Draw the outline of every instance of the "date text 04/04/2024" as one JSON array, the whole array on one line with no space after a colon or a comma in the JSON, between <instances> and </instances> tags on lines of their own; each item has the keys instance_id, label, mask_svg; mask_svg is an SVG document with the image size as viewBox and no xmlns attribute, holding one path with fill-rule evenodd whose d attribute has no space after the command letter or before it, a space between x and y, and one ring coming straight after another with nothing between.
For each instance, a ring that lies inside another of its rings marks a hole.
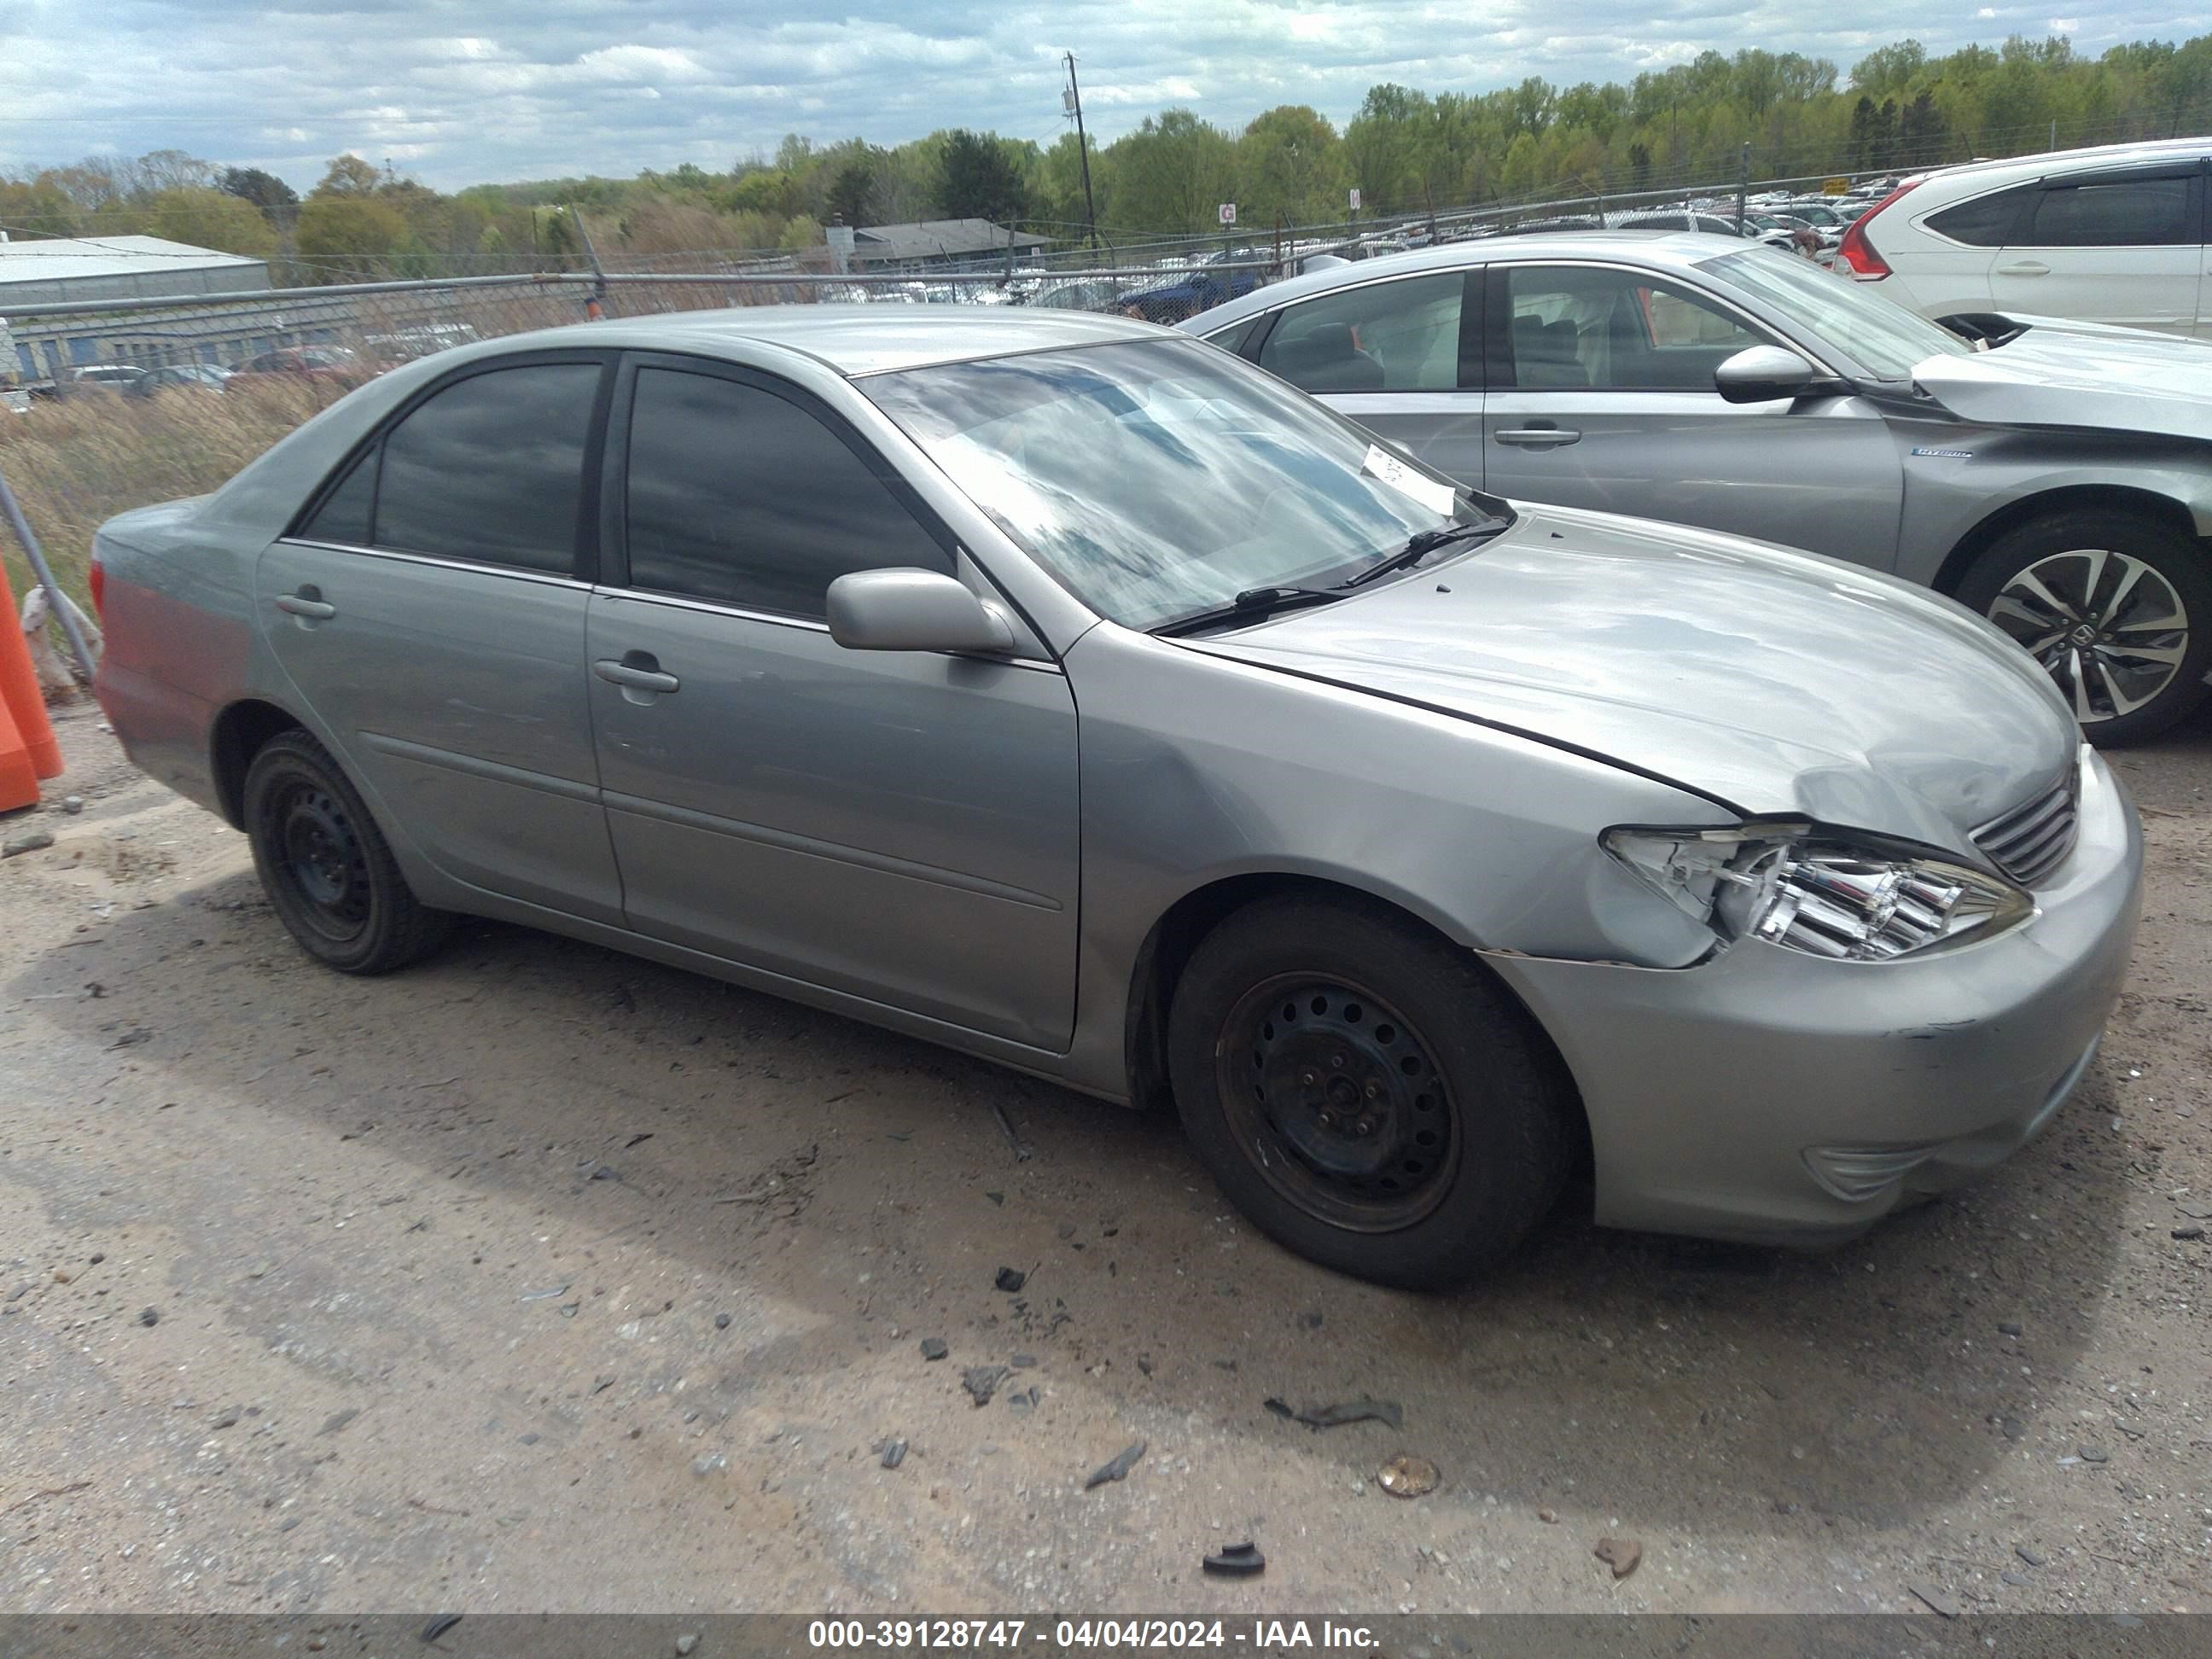
<instances>
[{"instance_id":1,"label":"date text 04/04/2024","mask_svg":"<svg viewBox=\"0 0 2212 1659\"><path fill-rule=\"evenodd\" d=\"M808 1623L808 1645L817 1649L1018 1649L1027 1643L1079 1650L1231 1648L1261 1652L1321 1648L1357 1653L1373 1647L1372 1633L1366 1626L1300 1619L1229 1621L1218 1619L930 1619L909 1620L817 1620Z\"/></svg>"}]
</instances>

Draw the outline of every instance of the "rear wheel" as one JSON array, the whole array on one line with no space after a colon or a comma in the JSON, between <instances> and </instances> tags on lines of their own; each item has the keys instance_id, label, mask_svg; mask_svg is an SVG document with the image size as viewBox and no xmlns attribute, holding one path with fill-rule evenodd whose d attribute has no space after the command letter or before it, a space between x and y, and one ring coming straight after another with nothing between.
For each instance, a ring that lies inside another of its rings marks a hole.
<instances>
[{"instance_id":1,"label":"rear wheel","mask_svg":"<svg viewBox=\"0 0 2212 1659\"><path fill-rule=\"evenodd\" d=\"M307 733L295 729L276 734L257 752L248 769L244 788L244 817L259 878L281 920L298 943L318 961L338 971L365 975L388 972L417 958L443 939L452 922L450 914L424 907L407 886L387 844L357 794L328 752Z\"/></svg>"},{"instance_id":2,"label":"rear wheel","mask_svg":"<svg viewBox=\"0 0 2212 1659\"><path fill-rule=\"evenodd\" d=\"M1419 1289L1463 1284L1504 1258L1555 1201L1568 1171L1570 1103L1558 1066L1525 1016L1465 954L1409 922L1353 902L1267 900L1229 918L1203 940L1180 979L1170 1018L1170 1070L1179 1111L1194 1147L1224 1191L1262 1231L1292 1250L1355 1277Z\"/></svg>"},{"instance_id":3,"label":"rear wheel","mask_svg":"<svg viewBox=\"0 0 2212 1659\"><path fill-rule=\"evenodd\" d=\"M2196 544L2152 520L2125 512L2086 508L2058 513L2008 532L1978 558L1958 591L1960 600L1984 614L2037 659L2056 683L2090 740L2115 747L2152 737L2192 711L2208 694L2203 678L2212 663L2212 577Z\"/></svg>"}]
</instances>

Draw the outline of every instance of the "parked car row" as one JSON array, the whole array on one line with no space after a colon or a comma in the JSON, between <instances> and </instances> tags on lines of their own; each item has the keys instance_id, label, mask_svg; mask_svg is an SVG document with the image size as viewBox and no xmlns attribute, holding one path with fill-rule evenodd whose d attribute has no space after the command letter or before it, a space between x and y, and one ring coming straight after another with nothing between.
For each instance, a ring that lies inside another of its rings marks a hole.
<instances>
[{"instance_id":1,"label":"parked car row","mask_svg":"<svg viewBox=\"0 0 2212 1659\"><path fill-rule=\"evenodd\" d=\"M597 323L445 352L374 380L209 496L123 514L95 538L103 706L138 764L245 830L276 914L311 957L349 974L396 969L435 947L455 912L541 927L835 1010L1133 1105L1171 1101L1220 1187L1265 1233L1342 1272L1415 1287L1462 1282L1502 1258L1583 1173L1601 1223L1768 1242L1832 1241L1991 1164L2042 1129L2086 1073L2128 963L2142 854L2127 797L2083 734L2175 708L2166 678L2202 670L2203 586L2181 526L2211 520L2199 433L2092 386L2161 362L2040 327L1988 352L1771 248L1621 234L1498 239L1340 265L1237 298L1174 333L1068 310L786 307ZM1960 568L2039 651L1929 591ZM2160 407L2201 410L2204 393L2169 372Z\"/></svg>"}]
</instances>

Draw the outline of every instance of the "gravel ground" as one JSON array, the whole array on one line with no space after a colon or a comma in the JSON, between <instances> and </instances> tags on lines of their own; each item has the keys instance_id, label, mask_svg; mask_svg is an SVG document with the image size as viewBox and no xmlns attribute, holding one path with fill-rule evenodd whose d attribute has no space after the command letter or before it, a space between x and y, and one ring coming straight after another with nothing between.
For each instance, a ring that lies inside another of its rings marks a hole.
<instances>
[{"instance_id":1,"label":"gravel ground","mask_svg":"<svg viewBox=\"0 0 2212 1659\"><path fill-rule=\"evenodd\" d=\"M352 981L310 967L261 900L241 838L135 773L86 708L59 722L82 814L52 809L0 822L0 838L49 831L54 844L0 863L0 1610L2212 1610L2212 1344L2204 1307L2212 1219L2211 720L2120 762L2144 809L2153 872L2135 975L2094 1075L2046 1136L1984 1183L1825 1255L1778 1255L1596 1231L1567 1209L1485 1289L1437 1300L1366 1288L1289 1258L1232 1216L1167 1122L1123 1114L898 1037L586 946L487 924L404 975ZM1369 1396L1398 1403L1403 1421L1312 1429L1271 1412ZM1251 1538L1269 1560L1260 1580L1202 1578L1201 1555ZM1436 1491L1401 1500L1377 1476L1401 1454L1436 1465ZM1593 1552L1602 1538L1636 1540L1641 1565L1620 1579ZM1126 1478L1084 1490L1091 1471L1141 1443ZM963 1389L969 1369L1003 1367L988 1405Z\"/></svg>"}]
</instances>

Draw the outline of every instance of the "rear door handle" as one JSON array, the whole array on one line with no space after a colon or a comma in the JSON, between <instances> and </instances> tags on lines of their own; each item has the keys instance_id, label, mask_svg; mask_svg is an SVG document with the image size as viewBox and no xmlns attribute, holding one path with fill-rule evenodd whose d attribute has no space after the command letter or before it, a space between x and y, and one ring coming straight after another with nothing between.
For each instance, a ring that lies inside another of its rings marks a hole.
<instances>
[{"instance_id":1,"label":"rear door handle","mask_svg":"<svg viewBox=\"0 0 2212 1659\"><path fill-rule=\"evenodd\" d=\"M2022 260L2008 265L1996 268L1996 274L2007 276L2030 276L2049 274L2050 267L2045 263L2031 260Z\"/></svg>"},{"instance_id":2,"label":"rear door handle","mask_svg":"<svg viewBox=\"0 0 2212 1659\"><path fill-rule=\"evenodd\" d=\"M274 601L276 608L290 615L306 619L319 621L333 618L337 613L336 606L320 599L319 590L311 586L304 586L295 592L278 595Z\"/></svg>"},{"instance_id":3,"label":"rear door handle","mask_svg":"<svg viewBox=\"0 0 2212 1659\"><path fill-rule=\"evenodd\" d=\"M622 659L597 659L592 665L595 676L629 692L655 694L673 693L681 689L679 678L659 670L657 659L648 653L631 652Z\"/></svg>"},{"instance_id":4,"label":"rear door handle","mask_svg":"<svg viewBox=\"0 0 2212 1659\"><path fill-rule=\"evenodd\" d=\"M1545 425L1503 429L1493 434L1495 441L1502 444L1528 448L1546 448L1559 447L1580 441L1580 430Z\"/></svg>"}]
</instances>

